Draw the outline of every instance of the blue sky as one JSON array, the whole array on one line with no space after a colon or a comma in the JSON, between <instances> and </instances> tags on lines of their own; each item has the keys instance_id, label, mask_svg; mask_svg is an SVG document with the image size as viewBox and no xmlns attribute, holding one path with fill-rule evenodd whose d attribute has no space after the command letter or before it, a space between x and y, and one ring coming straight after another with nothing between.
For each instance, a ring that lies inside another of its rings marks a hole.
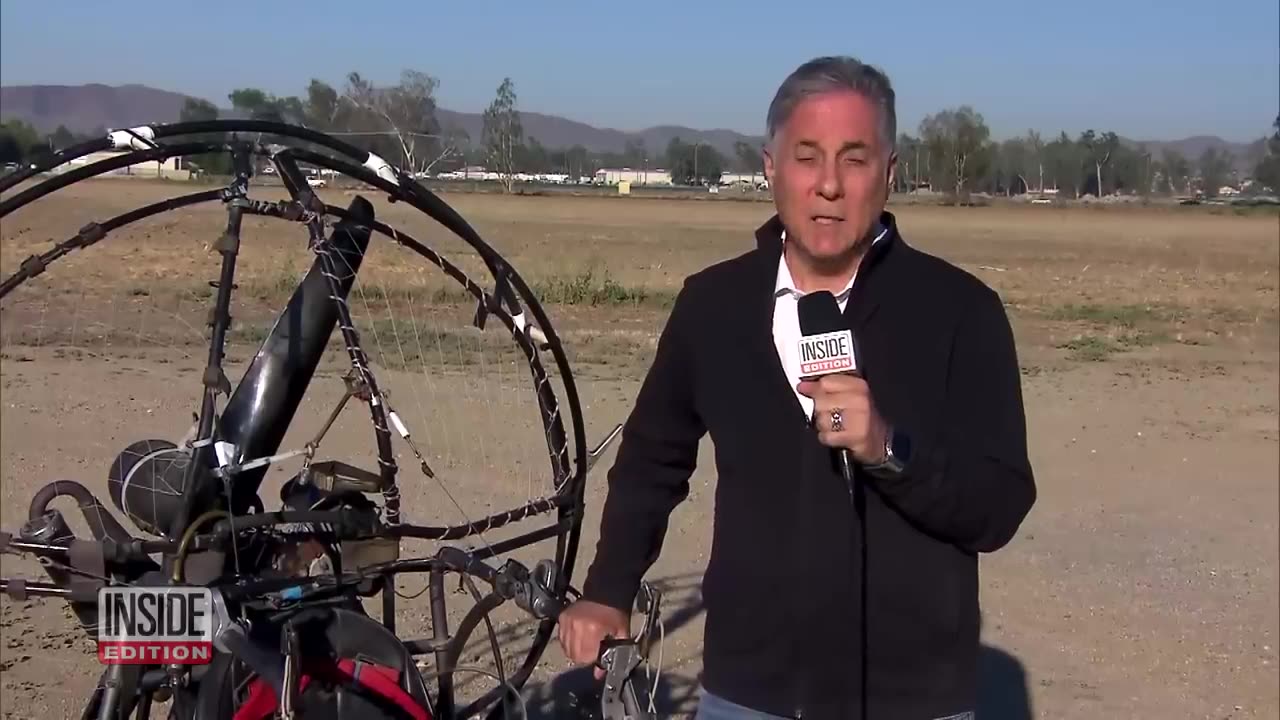
<instances>
[{"instance_id":1,"label":"blue sky","mask_svg":"<svg viewBox=\"0 0 1280 720\"><path fill-rule=\"evenodd\" d=\"M104 3L81 0L4 0L0 5L0 84L139 83L209 98L223 104L234 87L255 86L279 94L300 94L313 76L340 86L351 69L380 82L394 81L402 67L418 68L440 78L439 103L465 112L482 110L505 75L513 77L522 109L555 113L600 126L635 129L661 123L762 132L764 112L775 87L794 66L817 54L852 54L885 68L897 87L900 127L913 131L926 113L967 102L983 113L997 138L1036 128L1047 134L1096 127L1140 139L1172 139L1203 133L1246 142L1265 134L1280 108L1280 4L1275 0L1235 0L1229 3L1183 0L919 2L644 2L549 0L538 2L327 2L241 1ZM498 22L481 19L492 10Z\"/></svg>"}]
</instances>

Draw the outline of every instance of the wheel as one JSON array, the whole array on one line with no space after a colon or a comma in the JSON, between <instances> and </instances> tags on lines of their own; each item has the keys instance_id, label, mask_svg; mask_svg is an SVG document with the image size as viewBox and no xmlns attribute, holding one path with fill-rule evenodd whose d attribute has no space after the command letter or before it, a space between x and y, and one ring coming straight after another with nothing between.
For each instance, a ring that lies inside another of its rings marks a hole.
<instances>
[{"instance_id":1,"label":"wheel","mask_svg":"<svg viewBox=\"0 0 1280 720\"><path fill-rule=\"evenodd\" d=\"M84 441L79 447L54 446L91 487L112 475L112 500L139 529L176 540L210 507L235 515L273 508L263 494L302 472L338 477L373 488L384 524L412 529L399 554L444 541L528 562L549 560L557 594L564 599L576 568L588 458L581 407L566 351L536 294L516 269L445 202L407 174L367 151L307 128L257 120L218 120L132 128L59 152L42 164L0 179L0 218L27 238L6 240L0 286L6 376L16 360L31 360L39 379L62 383L60 401L44 404L54 424L97 429L62 439ZM167 198L173 184L103 177L172 158L207 158L229 154L234 172L228 184ZM515 646L515 662L499 661L495 672L517 690L527 681L550 639L552 623L498 618L500 629L474 647ZM414 599L403 580L382 589L383 622L401 635L423 630L423 612L396 613L396 597ZM56 193L73 199L53 212L50 225L67 228L60 237L20 221L21 210ZM189 468L221 465L239 466L232 482L199 482ZM163 399L120 390L125 372L144 373L144 385ZM301 164L339 173L321 188L307 183ZM492 699L499 688L458 679L450 687ZM15 476L38 469L6 448L5 464ZM251 574L263 568L236 552L230 571ZM155 218L175 210L180 219L159 226ZM62 210L88 208L87 217L69 218ZM141 197L143 205L121 213L123 204ZM97 387L108 404L83 395ZM466 665L475 654L469 646L460 659ZM105 417L88 417L84 403ZM160 452L172 453L157 470ZM397 226L416 223L412 235Z\"/></svg>"}]
</instances>

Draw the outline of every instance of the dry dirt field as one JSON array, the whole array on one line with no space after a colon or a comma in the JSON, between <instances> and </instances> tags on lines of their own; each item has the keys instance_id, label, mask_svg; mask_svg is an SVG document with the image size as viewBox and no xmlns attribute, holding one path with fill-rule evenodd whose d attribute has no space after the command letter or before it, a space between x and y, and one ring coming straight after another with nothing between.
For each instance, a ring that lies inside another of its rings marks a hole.
<instances>
[{"instance_id":1,"label":"dry dirt field","mask_svg":"<svg viewBox=\"0 0 1280 720\"><path fill-rule=\"evenodd\" d=\"M1215 213L1203 208L894 207L907 241L958 264L998 289L1007 303L1019 344L1039 501L1013 544L983 560L984 718L1275 718L1280 715L1280 622L1277 593L1280 420L1280 223L1275 214ZM106 467L127 443L148 437L177 439L188 429L205 358L204 324L218 261L209 248L226 222L217 204L189 208L141 222L53 265L0 303L0 521L15 531L36 488L53 479L77 479L106 499ZM444 194L536 289L569 349L591 445L625 418L673 295L686 273L750 248L753 230L772 210L765 203ZM436 525L491 513L550 491L527 368L492 324L484 333L467 327L475 309L444 273L408 252L380 241L370 253L350 305L374 364L440 481L424 478L409 448L396 445L407 520ZM92 648L58 602L0 600L0 709L5 717L75 717L99 672ZM649 576L668 592L659 712L678 717L694 708L702 620L698 588L709 542L714 467L707 442L689 500L676 510L665 552ZM227 369L233 384L308 260L303 231L284 222L246 219ZM83 224L195 188L177 183L102 180L74 186L5 218L0 229L0 275L9 276L24 258L70 236ZM295 447L317 429L340 394L343 357L335 343L284 447ZM569 714L568 687L582 683L552 646L529 686L531 706L547 718ZM377 200L379 218L447 254L471 274L480 267L456 239L411 209ZM372 466L368 413L349 408L326 438L328 454ZM609 451L589 479L588 506L575 582L592 558ZM400 601L398 621L408 633L426 632L424 595ZM42 578L32 563L5 556L2 574ZM516 645L528 638L528 625L506 615L500 631ZM483 665L487 643L478 635L464 660ZM350 194L330 188L324 199L345 206ZM409 598L423 587L406 580L400 591Z\"/></svg>"}]
</instances>

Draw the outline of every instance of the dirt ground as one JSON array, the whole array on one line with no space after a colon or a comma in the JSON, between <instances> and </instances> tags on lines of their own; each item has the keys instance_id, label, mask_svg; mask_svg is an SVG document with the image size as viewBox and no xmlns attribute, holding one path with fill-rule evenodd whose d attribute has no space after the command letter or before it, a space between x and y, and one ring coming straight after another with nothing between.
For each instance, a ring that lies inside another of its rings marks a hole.
<instances>
[{"instance_id":1,"label":"dirt ground","mask_svg":"<svg viewBox=\"0 0 1280 720\"><path fill-rule=\"evenodd\" d=\"M1039 500L1013 544L983 559L983 718L1276 718L1280 713L1278 568L1280 489L1280 222L1274 214L1175 208L893 207L907 241L957 263L1001 291L1017 332ZM179 438L190 425L206 353L204 325L219 257L209 249L226 223L217 204L184 209L139 223L53 265L0 302L0 521L16 531L34 491L52 479L77 479L106 499L106 469L116 453L138 438ZM349 306L374 368L438 479L423 477L410 447L396 440L407 520L437 526L491 514L551 491L528 367L499 327L469 328L475 309L455 283L419 256L381 241L371 251ZM766 203L450 194L443 196L507 258L536 291L567 344L591 446L626 417L672 297L686 273L750 248L753 229L772 212ZM99 672L92 646L58 601L15 601L0 599L0 710L5 718L76 717ZM661 716L683 715L695 706L702 622L699 583L707 555L715 475L710 442L704 444L690 499L675 511L665 551L649 576L666 590L666 635L658 697ZM303 229L252 217L245 224L227 372L233 384L308 262ZM9 277L23 259L75 234L83 224L196 188L178 183L104 180L76 185L5 218L0 229L0 276ZM412 209L377 201L379 218L449 256L487 289L493 286L474 253ZM341 394L342 348L334 342L282 448L297 447L319 428ZM528 686L531 708L547 718L568 715L583 674L568 668L553 644ZM325 453L367 467L375 466L367 410L349 406L326 437ZM575 582L592 559L609 451L589 479L588 505ZM398 622L407 634L429 633L426 595L399 601ZM505 614L498 631L517 648L528 641L530 624ZM2 575L43 579L34 563L5 555ZM488 642L477 635L463 659L483 666ZM530 562L552 551L546 544L517 554ZM324 190L327 202L346 206L348 192ZM268 488L289 476L284 468L269 475ZM406 580L399 590L410 597L423 588Z\"/></svg>"}]
</instances>

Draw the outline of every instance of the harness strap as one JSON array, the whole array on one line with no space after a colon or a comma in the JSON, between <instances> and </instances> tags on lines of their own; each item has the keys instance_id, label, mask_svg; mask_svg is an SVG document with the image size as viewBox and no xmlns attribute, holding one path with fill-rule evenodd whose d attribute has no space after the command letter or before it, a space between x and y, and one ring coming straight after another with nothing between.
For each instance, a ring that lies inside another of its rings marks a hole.
<instances>
[{"instance_id":1,"label":"harness strap","mask_svg":"<svg viewBox=\"0 0 1280 720\"><path fill-rule=\"evenodd\" d=\"M433 720L429 711L421 706L399 683L399 673L394 669L373 663L343 658L336 665L329 664L309 668L299 680L299 696L304 691L313 677L327 679L334 684L364 689L394 704L413 720ZM278 700L271 686L260 678L255 678L251 683L248 698L236 711L233 720L271 720L277 708Z\"/></svg>"}]
</instances>

